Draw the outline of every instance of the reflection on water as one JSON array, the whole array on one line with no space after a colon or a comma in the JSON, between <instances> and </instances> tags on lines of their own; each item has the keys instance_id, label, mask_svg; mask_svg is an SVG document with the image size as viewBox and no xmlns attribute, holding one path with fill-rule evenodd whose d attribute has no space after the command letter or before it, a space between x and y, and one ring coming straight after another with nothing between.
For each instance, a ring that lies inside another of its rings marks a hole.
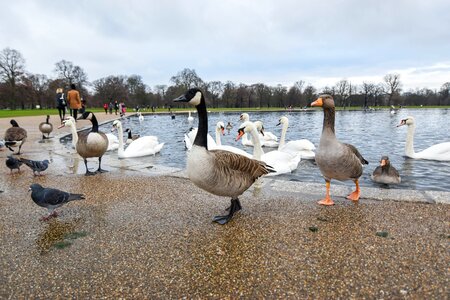
<instances>
[{"instance_id":1,"label":"reflection on water","mask_svg":"<svg viewBox=\"0 0 450 300\"><path fill-rule=\"evenodd\" d=\"M371 164L364 167L364 173L360 181L362 186L380 187L370 180L370 175L378 164L382 155L388 155L392 164L398 169L402 177L402 184L390 188L450 191L449 177L450 173L450 162L444 162L408 159L403 156L407 129L406 126L397 128L401 119L407 116L414 116L416 121L416 131L414 142L416 153L434 144L450 141L449 131L450 125L450 120L447 109L401 109L397 114L391 115L388 110L368 111L337 111L336 116L336 135L343 142L354 144ZM189 130L188 113L184 115L177 115L174 120L168 115L146 115L144 122L139 122L135 117L123 119L124 129L130 127L134 133L158 136L161 142L166 142L160 155L124 160L124 164L138 162L163 165L172 167L185 168L186 154L183 140L185 133ZM287 140L307 138L318 147L322 129L323 115L321 110L306 112L250 112L250 121L262 120L266 131L270 131L280 137L282 128L276 125L280 117L286 115L289 119L289 128L287 134ZM229 121L233 127L222 139L222 144L231 145L252 152L253 148L244 147L241 143L234 140L240 123L239 118L240 112L234 113L209 113L209 133L215 138L215 126L218 121L223 121L226 125ZM315 182L323 182L320 172L314 161L304 161L300 162L298 169L289 175L277 176L278 179ZM110 132L111 124L105 124L99 127L103 132ZM197 114L193 113L195 127L198 123ZM107 153L113 159L117 159L117 153Z\"/></svg>"}]
</instances>

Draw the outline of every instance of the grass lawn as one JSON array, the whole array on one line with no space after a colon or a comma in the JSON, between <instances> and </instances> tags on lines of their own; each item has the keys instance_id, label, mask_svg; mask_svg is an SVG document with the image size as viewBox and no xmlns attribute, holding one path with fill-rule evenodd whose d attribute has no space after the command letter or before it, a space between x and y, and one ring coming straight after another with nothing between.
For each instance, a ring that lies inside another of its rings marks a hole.
<instances>
[{"instance_id":1,"label":"grass lawn","mask_svg":"<svg viewBox=\"0 0 450 300\"><path fill-rule=\"evenodd\" d=\"M12 117L25 116L58 115L58 109L27 109L25 110L0 110L0 118L8 118ZM266 106L262 108L208 108L208 111L215 112L253 112L262 111L266 112L277 111L285 111L285 108L275 107L267 108ZM445 109L450 109L450 106L409 106L405 108L416 109L434 108ZM189 110L193 111L195 108L186 106L185 108L172 108L172 112L185 112ZM88 108L88 110L96 113L100 112L104 112L104 108ZM156 109L156 113L168 113L168 109L160 108ZM361 107L347 107L346 110L361 110ZM390 109L386 106L380 107L375 108L378 109ZM135 112L133 110L127 109L128 114ZM336 107L336 110L342 110L342 107ZM299 111L300 109L296 107L293 111ZM146 112L151 112L151 110L147 110Z\"/></svg>"}]
</instances>

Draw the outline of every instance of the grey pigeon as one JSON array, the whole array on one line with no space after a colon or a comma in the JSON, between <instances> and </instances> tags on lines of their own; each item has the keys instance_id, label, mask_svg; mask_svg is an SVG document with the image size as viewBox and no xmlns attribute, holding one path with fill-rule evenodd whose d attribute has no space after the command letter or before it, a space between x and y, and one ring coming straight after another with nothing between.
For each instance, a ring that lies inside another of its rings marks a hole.
<instances>
[{"instance_id":1,"label":"grey pigeon","mask_svg":"<svg viewBox=\"0 0 450 300\"><path fill-rule=\"evenodd\" d=\"M51 188L45 188L40 185L35 183L31 185L29 191L31 191L31 198L36 204L49 210L49 215L40 219L43 220L47 220L51 218L57 216L55 209L59 207L68 202L75 200L80 200L85 199L84 195L80 194L74 194Z\"/></svg>"},{"instance_id":2,"label":"grey pigeon","mask_svg":"<svg viewBox=\"0 0 450 300\"><path fill-rule=\"evenodd\" d=\"M20 172L20 167L22 164L23 163L19 160L11 156L8 156L7 160L6 158L6 165L11 171L12 174L13 169L18 169L19 174Z\"/></svg>"},{"instance_id":3,"label":"grey pigeon","mask_svg":"<svg viewBox=\"0 0 450 300\"><path fill-rule=\"evenodd\" d=\"M31 160L23 158L20 158L20 160L23 164L24 163L33 170L33 175L36 175L35 172L38 172L38 175L41 176L40 172L45 171L48 167L49 162L48 160L38 161Z\"/></svg>"}]
</instances>

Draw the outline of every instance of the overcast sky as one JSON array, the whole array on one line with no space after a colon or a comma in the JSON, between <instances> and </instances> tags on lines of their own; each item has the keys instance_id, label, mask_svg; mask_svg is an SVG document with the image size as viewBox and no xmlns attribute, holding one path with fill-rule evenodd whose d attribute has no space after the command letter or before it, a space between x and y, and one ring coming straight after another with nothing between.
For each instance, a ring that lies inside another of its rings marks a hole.
<instances>
[{"instance_id":1,"label":"overcast sky","mask_svg":"<svg viewBox=\"0 0 450 300\"><path fill-rule=\"evenodd\" d=\"M301 79L318 87L331 86L344 77L358 85L363 81L378 83L386 73L400 73L404 90L426 87L438 90L443 83L450 81L450 0L317 0L307 1L291 0L236 0L122 1L38 0L34 1L0 0L0 50L8 47L18 50L26 60L26 69L30 72L55 77L54 68L56 62L65 59L83 68L91 81L110 75L141 75L145 83L152 87L158 84L170 84L170 77L185 68L195 69L198 75L205 81L217 80L251 84L261 82L270 85L282 84L288 86Z\"/></svg>"}]
</instances>

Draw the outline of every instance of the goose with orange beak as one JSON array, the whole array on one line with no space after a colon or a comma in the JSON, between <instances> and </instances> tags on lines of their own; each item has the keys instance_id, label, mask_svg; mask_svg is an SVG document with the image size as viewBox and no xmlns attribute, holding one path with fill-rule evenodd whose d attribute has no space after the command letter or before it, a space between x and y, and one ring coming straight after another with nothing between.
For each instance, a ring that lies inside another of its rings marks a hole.
<instances>
[{"instance_id":1,"label":"goose with orange beak","mask_svg":"<svg viewBox=\"0 0 450 300\"><path fill-rule=\"evenodd\" d=\"M330 196L330 183L332 179L343 181L346 180L353 180L357 188L346 198L353 201L358 201L360 197L360 191L358 179L362 174L363 169L362 165L368 163L354 146L350 144L340 142L336 137L335 132L335 106L334 101L331 95L325 94L320 96L317 100L311 103L311 106L322 107L324 113L323 128L318 149L316 153L315 159L326 182L326 194L325 198L317 202L322 205L335 205Z\"/></svg>"}]
</instances>

